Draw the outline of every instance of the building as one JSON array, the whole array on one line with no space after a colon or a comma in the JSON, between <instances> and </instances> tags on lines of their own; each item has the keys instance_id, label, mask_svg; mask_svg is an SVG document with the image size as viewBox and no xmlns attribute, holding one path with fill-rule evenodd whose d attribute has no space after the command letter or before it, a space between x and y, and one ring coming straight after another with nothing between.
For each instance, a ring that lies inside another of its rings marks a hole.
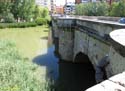
<instances>
[{"instance_id":1,"label":"building","mask_svg":"<svg viewBox=\"0 0 125 91\"><path fill-rule=\"evenodd\" d=\"M64 10L63 6L56 6L56 14L64 14Z\"/></svg>"},{"instance_id":2,"label":"building","mask_svg":"<svg viewBox=\"0 0 125 91\"><path fill-rule=\"evenodd\" d=\"M75 4L85 3L91 1L89 0L75 0Z\"/></svg>"},{"instance_id":3,"label":"building","mask_svg":"<svg viewBox=\"0 0 125 91\"><path fill-rule=\"evenodd\" d=\"M50 13L53 14L57 13L56 12L56 0L50 0L50 5L51 9Z\"/></svg>"},{"instance_id":4,"label":"building","mask_svg":"<svg viewBox=\"0 0 125 91\"><path fill-rule=\"evenodd\" d=\"M64 14L69 14L67 15L74 14L75 10L75 3L69 2L70 3L66 3L64 6Z\"/></svg>"},{"instance_id":5,"label":"building","mask_svg":"<svg viewBox=\"0 0 125 91\"><path fill-rule=\"evenodd\" d=\"M50 5L51 9L51 13L54 14L56 10L55 9L55 4L54 0L51 0L51 7Z\"/></svg>"},{"instance_id":6,"label":"building","mask_svg":"<svg viewBox=\"0 0 125 91\"><path fill-rule=\"evenodd\" d=\"M90 2L96 2L101 0L75 0L75 4L85 3Z\"/></svg>"},{"instance_id":7,"label":"building","mask_svg":"<svg viewBox=\"0 0 125 91\"><path fill-rule=\"evenodd\" d=\"M50 12L51 8L51 4L50 0L35 0L35 2L36 4L41 6L46 7L49 9Z\"/></svg>"},{"instance_id":8,"label":"building","mask_svg":"<svg viewBox=\"0 0 125 91\"><path fill-rule=\"evenodd\" d=\"M81 2L81 0L75 0L75 4L80 4Z\"/></svg>"},{"instance_id":9,"label":"building","mask_svg":"<svg viewBox=\"0 0 125 91\"><path fill-rule=\"evenodd\" d=\"M36 4L38 5L45 6L47 5L47 0L36 0Z\"/></svg>"}]
</instances>

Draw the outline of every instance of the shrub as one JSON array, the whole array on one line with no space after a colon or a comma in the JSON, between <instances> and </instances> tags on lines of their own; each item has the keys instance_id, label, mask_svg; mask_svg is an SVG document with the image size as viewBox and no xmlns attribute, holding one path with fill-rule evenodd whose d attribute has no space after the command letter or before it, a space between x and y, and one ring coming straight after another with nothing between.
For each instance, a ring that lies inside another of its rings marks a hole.
<instances>
[{"instance_id":1,"label":"shrub","mask_svg":"<svg viewBox=\"0 0 125 91\"><path fill-rule=\"evenodd\" d=\"M22 23L18 23L18 27L20 28L33 27L37 26L37 24L33 22L26 22Z\"/></svg>"},{"instance_id":2,"label":"shrub","mask_svg":"<svg viewBox=\"0 0 125 91\"><path fill-rule=\"evenodd\" d=\"M38 18L34 21L39 25L42 25L47 24L47 20L44 18Z\"/></svg>"},{"instance_id":3,"label":"shrub","mask_svg":"<svg viewBox=\"0 0 125 91\"><path fill-rule=\"evenodd\" d=\"M12 13L7 13L6 16L5 14L3 18L5 23L11 23L15 22L15 21L14 17Z\"/></svg>"},{"instance_id":4,"label":"shrub","mask_svg":"<svg viewBox=\"0 0 125 91\"><path fill-rule=\"evenodd\" d=\"M45 18L47 22L47 24L50 24L51 20L51 16L47 15Z\"/></svg>"},{"instance_id":5,"label":"shrub","mask_svg":"<svg viewBox=\"0 0 125 91\"><path fill-rule=\"evenodd\" d=\"M38 25L34 22L23 22L21 23L0 23L0 29L5 28L20 28L33 27L37 26Z\"/></svg>"},{"instance_id":6,"label":"shrub","mask_svg":"<svg viewBox=\"0 0 125 91\"><path fill-rule=\"evenodd\" d=\"M4 24L0 24L0 29L2 29L6 28Z\"/></svg>"},{"instance_id":7,"label":"shrub","mask_svg":"<svg viewBox=\"0 0 125 91\"><path fill-rule=\"evenodd\" d=\"M36 19L41 17L42 18L47 18L45 17L49 16L49 12L48 8L42 6L36 5L34 9L34 13L33 11L34 15L34 19L36 20Z\"/></svg>"},{"instance_id":8,"label":"shrub","mask_svg":"<svg viewBox=\"0 0 125 91\"><path fill-rule=\"evenodd\" d=\"M39 79L41 79L41 75L39 78L38 73L39 72L37 72L39 68L38 66L28 61L28 59L24 59L24 58L20 56L14 43L13 42L0 40L0 91L49 91L46 89L49 89L47 84L48 84L47 82L38 80Z\"/></svg>"},{"instance_id":9,"label":"shrub","mask_svg":"<svg viewBox=\"0 0 125 91\"><path fill-rule=\"evenodd\" d=\"M111 10L109 15L111 16L124 17L125 17L125 4L124 0L120 0L119 2L114 2L111 7Z\"/></svg>"},{"instance_id":10,"label":"shrub","mask_svg":"<svg viewBox=\"0 0 125 91\"><path fill-rule=\"evenodd\" d=\"M78 15L84 15L84 11L83 11L85 7L84 6L86 5L82 4L77 4L76 7L75 14Z\"/></svg>"},{"instance_id":11,"label":"shrub","mask_svg":"<svg viewBox=\"0 0 125 91\"><path fill-rule=\"evenodd\" d=\"M103 16L108 14L109 8L108 4L106 3L99 2L97 3L88 3L76 5L76 14L78 15L82 15L95 16Z\"/></svg>"}]
</instances>

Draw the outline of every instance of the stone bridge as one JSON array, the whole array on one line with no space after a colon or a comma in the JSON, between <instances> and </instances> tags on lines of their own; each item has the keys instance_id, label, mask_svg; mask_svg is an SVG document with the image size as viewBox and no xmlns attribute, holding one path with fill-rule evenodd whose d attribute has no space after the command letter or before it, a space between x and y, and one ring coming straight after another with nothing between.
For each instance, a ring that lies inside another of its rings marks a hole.
<instances>
[{"instance_id":1,"label":"stone bridge","mask_svg":"<svg viewBox=\"0 0 125 91\"><path fill-rule=\"evenodd\" d=\"M104 69L103 76L105 73L106 79L110 77L120 73L124 71L125 69L125 47L114 41L110 38L109 33L117 29L120 29L125 28L125 25L120 23L116 22L115 18L113 19L112 17L110 22L106 20L108 18L98 17L57 17L53 16L52 21L52 28L53 38L55 46L55 52L61 60L64 60L68 62L81 63L86 63L90 62L92 65L95 71L95 74L98 73L98 67L100 71L99 65L100 66ZM108 59L103 59L107 56L108 54ZM117 91L121 91L123 90L119 90ZM110 20L110 18L108 19L109 20ZM99 90L102 91L104 90Z\"/></svg>"}]
</instances>

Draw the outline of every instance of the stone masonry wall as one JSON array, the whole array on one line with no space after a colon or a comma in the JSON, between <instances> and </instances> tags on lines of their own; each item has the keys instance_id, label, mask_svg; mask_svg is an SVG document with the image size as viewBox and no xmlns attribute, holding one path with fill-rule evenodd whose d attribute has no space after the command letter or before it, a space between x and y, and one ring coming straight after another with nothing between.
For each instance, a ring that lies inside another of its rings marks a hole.
<instances>
[{"instance_id":1,"label":"stone masonry wall","mask_svg":"<svg viewBox=\"0 0 125 91\"><path fill-rule=\"evenodd\" d=\"M52 27L54 27L53 31L54 33L54 37L57 38L58 38L59 44L58 43L59 49L58 50L58 54L60 58L60 59L70 61L74 60L73 59L73 49L74 35L74 29L71 27L74 26L74 19L70 18L72 19L66 18L68 19L58 19L60 18L56 19L55 17L55 21L53 21L54 26Z\"/></svg>"},{"instance_id":2,"label":"stone masonry wall","mask_svg":"<svg viewBox=\"0 0 125 91\"><path fill-rule=\"evenodd\" d=\"M54 29L53 29L55 37L58 37L59 39L59 54L61 59L69 61L74 61L76 55L80 52L84 53L84 54L88 55L88 56L94 67L95 67L102 58L107 54L109 55L110 63L106 68L106 72L108 77L112 77L111 76L119 73L125 70L125 66L124 68L125 62L125 58L121 55L115 50L113 44L112 46L109 40L109 36L108 36L110 32L116 29L125 28L125 26L124 24L120 24L116 22L102 21L95 19L89 19L71 18L61 17L54 20L57 20L52 22L54 22L53 25ZM76 27L73 27L74 26Z\"/></svg>"},{"instance_id":3,"label":"stone masonry wall","mask_svg":"<svg viewBox=\"0 0 125 91\"><path fill-rule=\"evenodd\" d=\"M115 75L124 71L125 71L125 57L121 56L119 53L118 54L114 48L111 48L110 53L110 57L109 55L110 59L110 66L112 69L113 75Z\"/></svg>"},{"instance_id":4,"label":"stone masonry wall","mask_svg":"<svg viewBox=\"0 0 125 91\"><path fill-rule=\"evenodd\" d=\"M88 56L94 67L95 67L102 58L107 54L109 54L110 46L106 44L101 42L101 41L98 40L93 38L94 37L89 36L85 33L79 31L75 31L74 47L74 59L76 55L80 52L84 53L84 54L88 55Z\"/></svg>"},{"instance_id":5,"label":"stone masonry wall","mask_svg":"<svg viewBox=\"0 0 125 91\"><path fill-rule=\"evenodd\" d=\"M77 19L79 20L76 20L76 26L79 26L76 29L75 33L74 42L74 56L72 57L76 58L75 57L79 52L83 52L84 54L88 55L88 56L94 67L98 64L100 60L108 54L109 55L110 63L110 64L106 66L105 70L106 70L107 77L111 77L111 76L119 73L124 71L125 69L124 64L125 66L125 58L122 56L116 51L115 51L110 42L107 38L109 38L106 36L110 34L109 33L115 29L117 29L125 27L125 25L118 24L118 23L101 21L95 20L84 19L86 20Z\"/></svg>"},{"instance_id":6,"label":"stone masonry wall","mask_svg":"<svg viewBox=\"0 0 125 91\"><path fill-rule=\"evenodd\" d=\"M59 55L62 55L59 57L62 57L60 58L68 61L72 61L73 59L73 40L74 42L73 38L74 40L73 35L75 33L71 32L65 31L60 31L59 38Z\"/></svg>"}]
</instances>

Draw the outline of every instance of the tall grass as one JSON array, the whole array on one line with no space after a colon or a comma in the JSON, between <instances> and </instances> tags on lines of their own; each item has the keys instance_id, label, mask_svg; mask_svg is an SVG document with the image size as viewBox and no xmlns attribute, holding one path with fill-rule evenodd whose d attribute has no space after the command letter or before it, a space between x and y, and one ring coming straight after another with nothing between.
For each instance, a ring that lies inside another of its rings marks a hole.
<instances>
[{"instance_id":1,"label":"tall grass","mask_svg":"<svg viewBox=\"0 0 125 91\"><path fill-rule=\"evenodd\" d=\"M7 40L8 41L2 40L0 40L0 91L48 91L49 87L48 82L45 81L47 80L42 80L42 75L39 76L38 74L38 70L41 69L36 65L28 61L28 59L23 59L25 58L21 57L17 50L16 45L15 47L15 43L11 42Z\"/></svg>"}]
</instances>

